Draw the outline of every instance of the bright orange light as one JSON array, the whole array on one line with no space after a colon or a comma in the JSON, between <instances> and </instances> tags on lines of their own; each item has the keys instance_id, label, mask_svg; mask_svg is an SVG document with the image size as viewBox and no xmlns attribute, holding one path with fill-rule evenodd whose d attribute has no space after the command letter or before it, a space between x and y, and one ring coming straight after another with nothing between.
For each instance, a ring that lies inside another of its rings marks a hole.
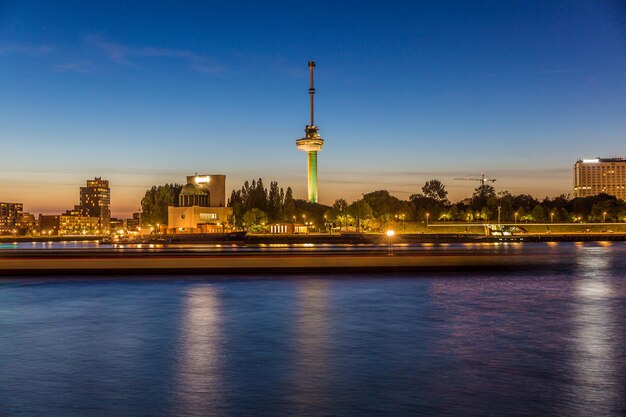
<instances>
[{"instance_id":1,"label":"bright orange light","mask_svg":"<svg viewBox=\"0 0 626 417\"><path fill-rule=\"evenodd\" d=\"M386 234L389 237L393 237L395 235L395 231L393 230L388 230L387 229Z\"/></svg>"}]
</instances>

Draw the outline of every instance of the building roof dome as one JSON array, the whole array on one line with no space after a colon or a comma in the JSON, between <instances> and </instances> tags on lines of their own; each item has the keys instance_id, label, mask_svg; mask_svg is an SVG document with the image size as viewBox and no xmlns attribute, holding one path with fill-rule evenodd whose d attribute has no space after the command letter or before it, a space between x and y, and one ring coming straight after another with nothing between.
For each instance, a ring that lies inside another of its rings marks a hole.
<instances>
[{"instance_id":1,"label":"building roof dome","mask_svg":"<svg viewBox=\"0 0 626 417\"><path fill-rule=\"evenodd\" d=\"M198 185L191 183L187 183L182 189L180 194L183 195L206 195L207 193L201 189Z\"/></svg>"}]
</instances>

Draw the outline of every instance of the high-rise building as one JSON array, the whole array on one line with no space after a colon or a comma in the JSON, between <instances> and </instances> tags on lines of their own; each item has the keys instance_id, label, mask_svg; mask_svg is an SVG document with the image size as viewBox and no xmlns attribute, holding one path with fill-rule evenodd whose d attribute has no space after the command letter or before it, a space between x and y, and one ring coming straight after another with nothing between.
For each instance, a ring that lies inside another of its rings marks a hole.
<instances>
[{"instance_id":1,"label":"high-rise building","mask_svg":"<svg viewBox=\"0 0 626 417\"><path fill-rule=\"evenodd\" d=\"M314 74L315 62L310 60L308 64L310 72L310 86L309 90L310 100L310 125L305 126L305 137L296 140L297 149L307 152L308 158L308 194L307 198L309 202L318 203L317 168L317 153L322 150L324 144L324 140L318 133L318 128L314 122L314 96L315 92L314 83Z\"/></svg>"},{"instance_id":2,"label":"high-rise building","mask_svg":"<svg viewBox=\"0 0 626 417\"><path fill-rule=\"evenodd\" d=\"M582 159L577 161L574 165L574 197L586 197L604 193L615 196L620 199L626 200L626 158L597 158L593 159Z\"/></svg>"},{"instance_id":3,"label":"high-rise building","mask_svg":"<svg viewBox=\"0 0 626 417\"><path fill-rule=\"evenodd\" d=\"M80 214L84 216L95 217L99 218L99 227L105 232L110 229L110 190L108 180L102 180L99 176L91 180L87 180L86 186L80 188L80 204L79 206Z\"/></svg>"},{"instance_id":4,"label":"high-rise building","mask_svg":"<svg viewBox=\"0 0 626 417\"><path fill-rule=\"evenodd\" d=\"M16 233L16 229L22 220L23 212L23 203L16 203L0 202L0 234L12 234Z\"/></svg>"}]
</instances>

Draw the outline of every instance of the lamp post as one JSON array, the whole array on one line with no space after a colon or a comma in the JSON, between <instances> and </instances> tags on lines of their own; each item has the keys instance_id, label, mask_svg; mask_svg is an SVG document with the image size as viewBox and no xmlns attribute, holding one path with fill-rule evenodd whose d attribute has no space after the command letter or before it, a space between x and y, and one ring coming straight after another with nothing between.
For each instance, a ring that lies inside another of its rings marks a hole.
<instances>
[{"instance_id":1,"label":"lamp post","mask_svg":"<svg viewBox=\"0 0 626 417\"><path fill-rule=\"evenodd\" d=\"M428 229L429 225L429 214L427 211L426 216L426 226Z\"/></svg>"},{"instance_id":2,"label":"lamp post","mask_svg":"<svg viewBox=\"0 0 626 417\"><path fill-rule=\"evenodd\" d=\"M514 214L514 223L517 224L517 220L518 214L516 211Z\"/></svg>"},{"instance_id":3,"label":"lamp post","mask_svg":"<svg viewBox=\"0 0 626 417\"><path fill-rule=\"evenodd\" d=\"M603 223L606 223L606 217L607 213L605 210L603 213Z\"/></svg>"},{"instance_id":4,"label":"lamp post","mask_svg":"<svg viewBox=\"0 0 626 417\"><path fill-rule=\"evenodd\" d=\"M393 247L392 240L395 234L395 231L393 230L387 230L386 233L387 238L388 242L388 248L389 254L392 254L393 252Z\"/></svg>"},{"instance_id":5,"label":"lamp post","mask_svg":"<svg viewBox=\"0 0 626 417\"><path fill-rule=\"evenodd\" d=\"M551 218L551 223L553 223L554 216L554 212L551 212L550 216Z\"/></svg>"},{"instance_id":6,"label":"lamp post","mask_svg":"<svg viewBox=\"0 0 626 417\"><path fill-rule=\"evenodd\" d=\"M403 229L403 234L405 231L405 214L401 214Z\"/></svg>"}]
</instances>

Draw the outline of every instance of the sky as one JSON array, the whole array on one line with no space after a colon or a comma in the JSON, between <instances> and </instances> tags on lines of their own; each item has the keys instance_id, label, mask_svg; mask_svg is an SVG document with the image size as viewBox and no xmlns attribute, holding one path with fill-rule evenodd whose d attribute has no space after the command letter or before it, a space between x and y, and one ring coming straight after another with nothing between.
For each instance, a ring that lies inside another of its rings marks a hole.
<instances>
[{"instance_id":1,"label":"sky","mask_svg":"<svg viewBox=\"0 0 626 417\"><path fill-rule=\"evenodd\" d=\"M626 156L626 3L619 1L359 1L134 1L0 1L0 201L22 202L30 213L60 213L78 203L80 186L95 175L110 180L113 216L127 216L138 209L142 195L150 185L185 181L186 174L219 173L227 175L227 193L254 177L292 187L296 198L306 198L306 155L296 149L295 140L303 136L308 119L308 59L316 60L316 122L326 143L318 156L320 202L328 204L341 197L351 201L368 192L384 188L405 200L431 178L443 180L453 201L470 196L477 183L453 178L484 174L496 179L495 189L541 197L572 193L572 166L578 158Z\"/></svg>"}]
</instances>

